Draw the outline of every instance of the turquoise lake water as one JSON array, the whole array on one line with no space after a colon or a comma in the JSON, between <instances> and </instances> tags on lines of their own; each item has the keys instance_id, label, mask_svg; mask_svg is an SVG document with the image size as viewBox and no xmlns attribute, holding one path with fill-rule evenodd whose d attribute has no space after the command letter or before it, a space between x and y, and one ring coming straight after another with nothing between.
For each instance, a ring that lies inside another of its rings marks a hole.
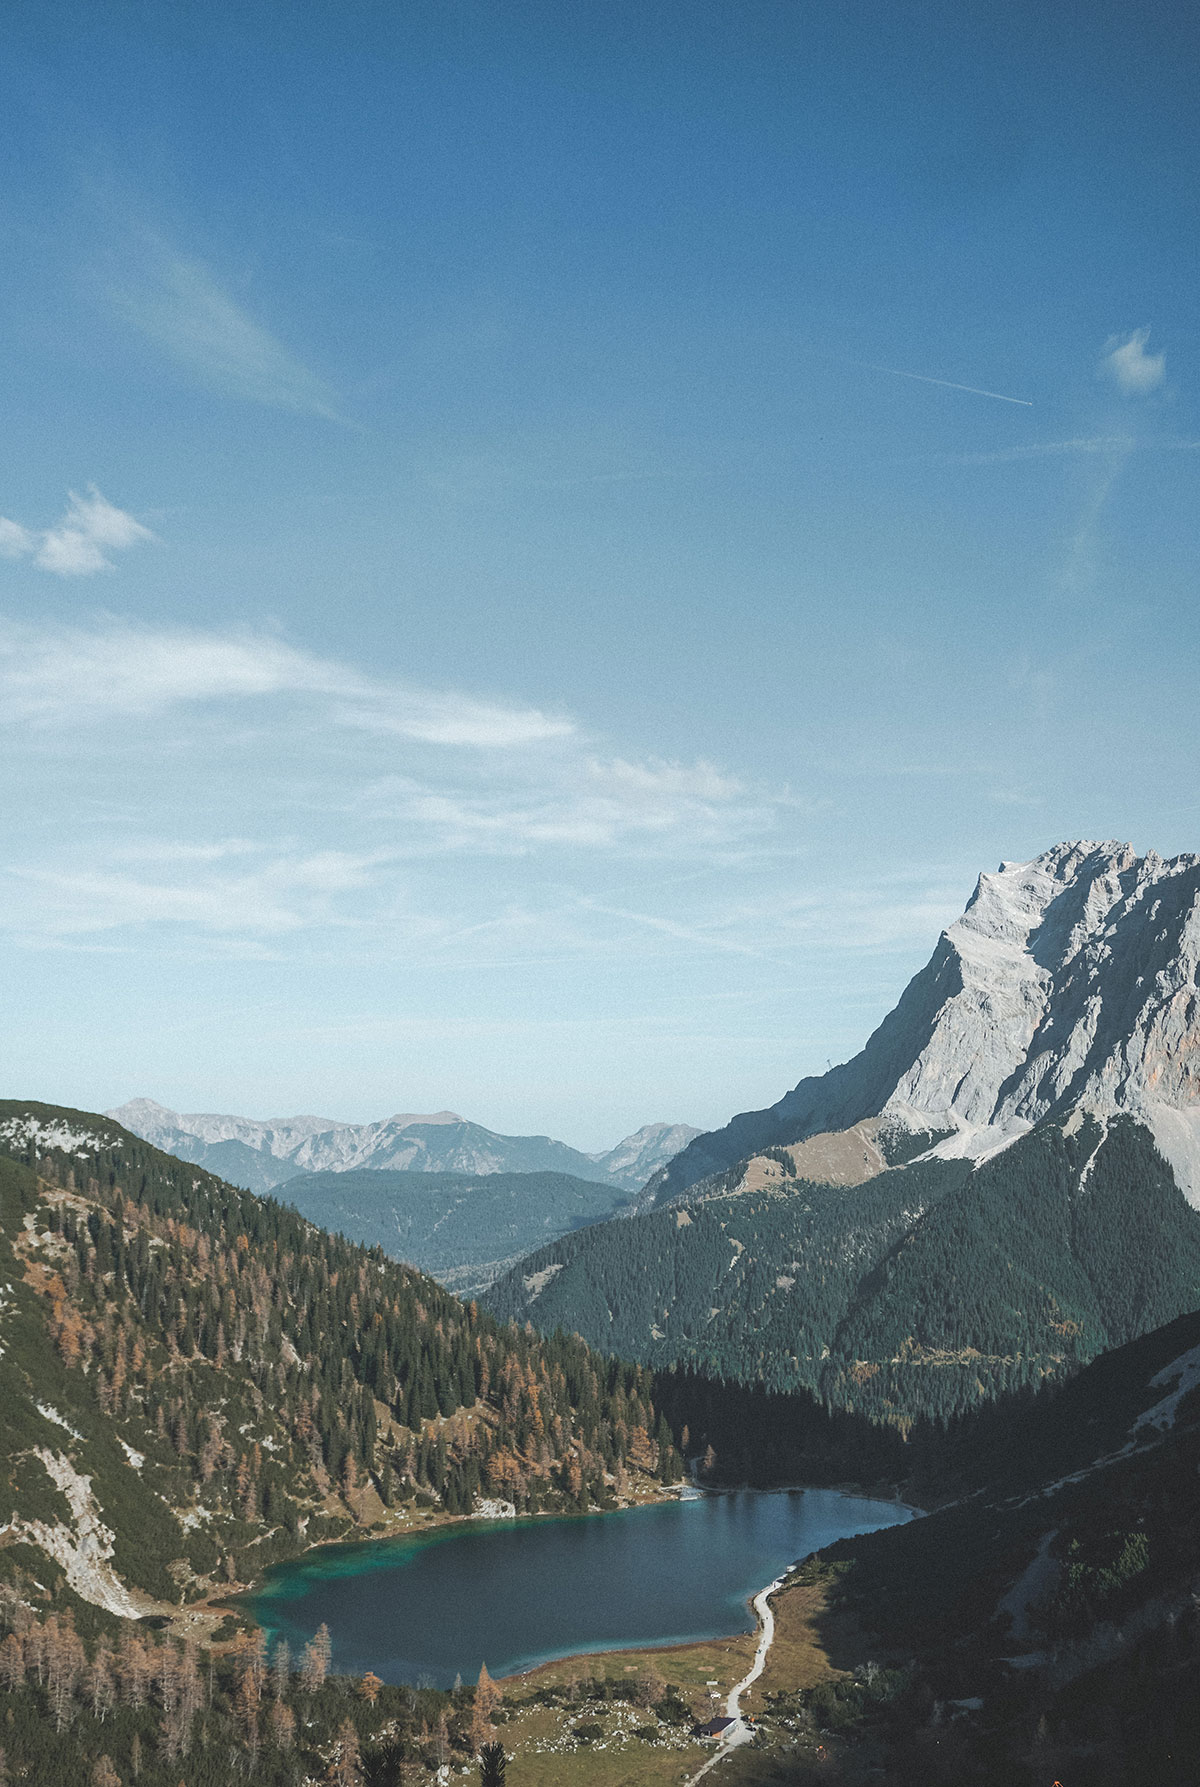
<instances>
[{"instance_id":1,"label":"turquoise lake water","mask_svg":"<svg viewBox=\"0 0 1200 1787\"><path fill-rule=\"evenodd\" d=\"M495 1676L515 1673L556 1657L628 1647L660 1646L746 1632L755 1626L748 1599L796 1560L839 1539L903 1522L914 1516L903 1504L813 1489L709 1495L595 1516L462 1523L397 1539L321 1548L272 1571L248 1605L269 1636L302 1646L324 1622L332 1634L335 1669L356 1675L372 1670L386 1681L452 1686L456 1674L473 1681L483 1660Z\"/></svg>"}]
</instances>

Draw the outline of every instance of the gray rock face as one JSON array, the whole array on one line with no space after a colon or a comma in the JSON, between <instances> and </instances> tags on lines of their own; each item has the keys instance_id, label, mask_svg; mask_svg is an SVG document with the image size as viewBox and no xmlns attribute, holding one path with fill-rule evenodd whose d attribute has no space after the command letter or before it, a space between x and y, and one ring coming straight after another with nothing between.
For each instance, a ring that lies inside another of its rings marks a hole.
<instances>
[{"instance_id":1,"label":"gray rock face","mask_svg":"<svg viewBox=\"0 0 1200 1787\"><path fill-rule=\"evenodd\" d=\"M302 1174L380 1169L419 1172L463 1172L473 1174L557 1172L635 1192L698 1131L682 1125L649 1124L605 1154L588 1155L546 1136L514 1137L500 1135L446 1110L429 1115L398 1114L383 1121L363 1125L343 1124L312 1116L262 1120L219 1114L180 1114L140 1097L106 1114L157 1147L256 1191L269 1191Z\"/></svg>"},{"instance_id":2,"label":"gray rock face","mask_svg":"<svg viewBox=\"0 0 1200 1787\"><path fill-rule=\"evenodd\" d=\"M660 1202L766 1146L792 1142L876 1116L908 1130L952 1130L934 1152L980 1158L1013 1140L1046 1115L1129 1113L1148 1125L1190 1203L1200 1204L1200 856L1139 857L1130 845L1069 841L1026 863L1003 863L995 874L982 875L963 916L942 935L932 957L858 1056L824 1075L803 1081L773 1108L736 1117L725 1129L695 1139L647 1188L647 1200Z\"/></svg>"}]
</instances>

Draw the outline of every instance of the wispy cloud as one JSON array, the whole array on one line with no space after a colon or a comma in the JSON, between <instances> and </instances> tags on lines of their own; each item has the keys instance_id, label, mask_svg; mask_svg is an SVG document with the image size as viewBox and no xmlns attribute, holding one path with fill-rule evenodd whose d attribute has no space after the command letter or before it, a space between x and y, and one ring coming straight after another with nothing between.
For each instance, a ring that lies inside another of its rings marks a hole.
<instances>
[{"instance_id":1,"label":"wispy cloud","mask_svg":"<svg viewBox=\"0 0 1200 1787\"><path fill-rule=\"evenodd\" d=\"M943 454L922 454L900 462L911 464L932 464L969 467L1009 464L1058 458L1093 458L1119 454L1194 453L1200 450L1200 440L1186 437L1141 437L1108 434L1072 437L1057 441L1037 442L997 449Z\"/></svg>"},{"instance_id":2,"label":"wispy cloud","mask_svg":"<svg viewBox=\"0 0 1200 1787\"><path fill-rule=\"evenodd\" d=\"M154 535L131 515L111 504L93 484L84 496L69 492L68 507L58 523L46 530L31 530L9 519L0 518L0 556L11 559L31 559L36 566L61 576L85 576L114 568L110 554L153 539Z\"/></svg>"},{"instance_id":3,"label":"wispy cloud","mask_svg":"<svg viewBox=\"0 0 1200 1787\"><path fill-rule=\"evenodd\" d=\"M230 296L213 271L200 260L180 254L158 236L131 234L129 260L108 286L110 301L127 321L175 361L209 385L229 395L273 408L339 421L336 398L329 385Z\"/></svg>"},{"instance_id":4,"label":"wispy cloud","mask_svg":"<svg viewBox=\"0 0 1200 1787\"><path fill-rule=\"evenodd\" d=\"M1095 436L1079 436L1057 441L1031 443L994 450L936 455L937 464L976 466L1013 463L1050 458L1087 457L1122 450L1133 450L1138 443L1126 436L1099 435ZM1192 443L1174 443L1179 449Z\"/></svg>"},{"instance_id":5,"label":"wispy cloud","mask_svg":"<svg viewBox=\"0 0 1200 1787\"><path fill-rule=\"evenodd\" d=\"M779 838L785 810L798 805L785 790L754 786L714 764L613 750L565 714L462 692L425 689L263 633L137 626L102 617L85 626L0 625L0 721L14 766L6 803L23 842L0 879L0 924L29 945L141 947L180 949L324 952L339 959L468 960L618 958L699 948L718 954L761 955L755 936L731 932L677 905L677 871L743 863Z\"/></svg>"},{"instance_id":6,"label":"wispy cloud","mask_svg":"<svg viewBox=\"0 0 1200 1787\"><path fill-rule=\"evenodd\" d=\"M570 718L367 676L351 667L261 634L146 628L104 620L90 627L32 627L16 624L0 625L0 720L51 725L97 717L154 714L180 705L290 697L324 697L326 716L334 724L389 733L423 743L503 750L569 736L576 730Z\"/></svg>"},{"instance_id":7,"label":"wispy cloud","mask_svg":"<svg viewBox=\"0 0 1200 1787\"><path fill-rule=\"evenodd\" d=\"M1099 369L1102 375L1110 378L1125 395L1146 396L1161 386L1165 378L1165 356L1149 354L1146 350L1150 332L1149 328L1142 328L1132 332L1127 338L1111 336L1106 343Z\"/></svg>"},{"instance_id":8,"label":"wispy cloud","mask_svg":"<svg viewBox=\"0 0 1200 1787\"><path fill-rule=\"evenodd\" d=\"M380 857L335 851L264 855L235 873L215 866L223 859L185 846L161 853L160 874L151 878L135 869L144 852L136 848L97 868L16 868L0 884L0 910L15 927L29 926L31 910L37 914L33 928L43 935L72 936L149 925L171 925L220 934L282 935L317 925L345 923L338 910L340 896L367 888ZM127 853L131 866L120 859Z\"/></svg>"},{"instance_id":9,"label":"wispy cloud","mask_svg":"<svg viewBox=\"0 0 1200 1787\"><path fill-rule=\"evenodd\" d=\"M687 765L651 759L638 763L571 750L539 765L536 778L472 789L435 787L404 777L383 778L363 792L362 809L401 827L424 848L491 854L524 854L539 846L577 847L588 851L710 849L735 845L739 839L770 829L776 817L776 801L703 763Z\"/></svg>"},{"instance_id":10,"label":"wispy cloud","mask_svg":"<svg viewBox=\"0 0 1200 1787\"><path fill-rule=\"evenodd\" d=\"M762 954L772 960L820 940L822 945L856 953L881 953L903 944L928 951L941 930L961 914L970 875L958 879L944 868L922 866L915 870L853 883L822 879L819 874L791 879L786 887L777 886L760 895L727 900L718 920L688 928L686 935L747 954Z\"/></svg>"},{"instance_id":11,"label":"wispy cloud","mask_svg":"<svg viewBox=\"0 0 1200 1787\"><path fill-rule=\"evenodd\" d=\"M353 701L337 710L336 719L342 724L377 733L392 734L435 745L507 749L570 736L576 729L569 718L548 715L536 709L511 708L479 701L459 693L449 694L410 690L400 699L368 684L347 690Z\"/></svg>"},{"instance_id":12,"label":"wispy cloud","mask_svg":"<svg viewBox=\"0 0 1200 1787\"><path fill-rule=\"evenodd\" d=\"M691 926L681 923L676 919L605 904L598 901L584 901L587 909L650 930L705 951L714 950L768 961L776 959L761 949L727 936L718 928Z\"/></svg>"},{"instance_id":13,"label":"wispy cloud","mask_svg":"<svg viewBox=\"0 0 1200 1787\"><path fill-rule=\"evenodd\" d=\"M1132 442L1115 447L1090 469L1078 519L1067 541L1065 555L1059 577L1060 586L1067 594L1080 594L1091 588L1096 578L1101 549L1101 519L1133 449Z\"/></svg>"}]
</instances>

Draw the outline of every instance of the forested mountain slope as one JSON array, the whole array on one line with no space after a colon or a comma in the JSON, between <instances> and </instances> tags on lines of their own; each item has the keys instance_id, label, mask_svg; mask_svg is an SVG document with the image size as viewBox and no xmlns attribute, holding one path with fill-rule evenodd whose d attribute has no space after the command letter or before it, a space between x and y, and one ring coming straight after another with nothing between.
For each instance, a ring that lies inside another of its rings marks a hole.
<instances>
[{"instance_id":1,"label":"forested mountain slope","mask_svg":"<svg viewBox=\"0 0 1200 1787\"><path fill-rule=\"evenodd\" d=\"M539 1250L493 1285L484 1300L501 1317L579 1332L592 1343L657 1365L675 1361L769 1388L807 1387L832 1404L903 1424L922 1416L944 1418L1000 1393L1057 1376L1200 1303L1200 1216L1187 1204L1147 1130L1128 1118L1045 1123L982 1164L926 1157L853 1186L832 1187L788 1177L755 1192L690 1197L682 1204L578 1232Z\"/></svg>"},{"instance_id":2,"label":"forested mountain slope","mask_svg":"<svg viewBox=\"0 0 1200 1787\"><path fill-rule=\"evenodd\" d=\"M366 1170L305 1175L288 1181L278 1195L316 1224L421 1268L460 1296L474 1296L523 1256L550 1239L617 1214L627 1200L615 1188L560 1173L496 1173L484 1175Z\"/></svg>"},{"instance_id":3,"label":"forested mountain slope","mask_svg":"<svg viewBox=\"0 0 1200 1787\"><path fill-rule=\"evenodd\" d=\"M313 1227L294 1212L166 1156L103 1117L11 1100L0 1105L0 1503L7 1517L0 1546L0 1574L37 1600L43 1591L120 1612L198 1600L310 1542L380 1525L389 1506L418 1494L449 1510L469 1510L481 1492L526 1508L607 1505L639 1479L675 1478L682 1467L642 1369L596 1358L577 1337L542 1341L459 1302L425 1276Z\"/></svg>"},{"instance_id":4,"label":"forested mountain slope","mask_svg":"<svg viewBox=\"0 0 1200 1787\"><path fill-rule=\"evenodd\" d=\"M814 1720L827 1745L828 1778L858 1780L855 1752L875 1744L887 1780L899 1786L1037 1787L1053 1780L1103 1787L1144 1780L1175 1787L1194 1782L1200 1718L1194 1675L1200 1656L1200 1495L1200 1315L1193 1312L1098 1360L1068 1384L1031 1400L986 1411L954 1437L961 1500L909 1526L841 1543L799 1575L810 1584L825 1582L826 1613L819 1622L836 1661L859 1669L837 1689L776 1698L774 1717Z\"/></svg>"}]
</instances>

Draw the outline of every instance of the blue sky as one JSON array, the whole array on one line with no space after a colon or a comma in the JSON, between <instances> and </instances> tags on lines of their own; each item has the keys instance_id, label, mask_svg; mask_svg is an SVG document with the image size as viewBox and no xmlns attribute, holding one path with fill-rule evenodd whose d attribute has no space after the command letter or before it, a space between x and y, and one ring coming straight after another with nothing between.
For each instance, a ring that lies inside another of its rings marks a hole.
<instances>
[{"instance_id":1,"label":"blue sky","mask_svg":"<svg viewBox=\"0 0 1200 1787\"><path fill-rule=\"evenodd\" d=\"M597 1149L652 1117L715 1124L859 1047L986 869L1072 836L1121 837L1168 855L1200 847L1197 762L1198 200L1197 26L1191 9L966 5L594 4L16 4L6 9L0 202L7 274L0 296L0 686L8 847L0 880L10 1091L94 1108L144 1093L180 1108L364 1118L448 1106L502 1130L546 1131Z\"/></svg>"}]
</instances>

